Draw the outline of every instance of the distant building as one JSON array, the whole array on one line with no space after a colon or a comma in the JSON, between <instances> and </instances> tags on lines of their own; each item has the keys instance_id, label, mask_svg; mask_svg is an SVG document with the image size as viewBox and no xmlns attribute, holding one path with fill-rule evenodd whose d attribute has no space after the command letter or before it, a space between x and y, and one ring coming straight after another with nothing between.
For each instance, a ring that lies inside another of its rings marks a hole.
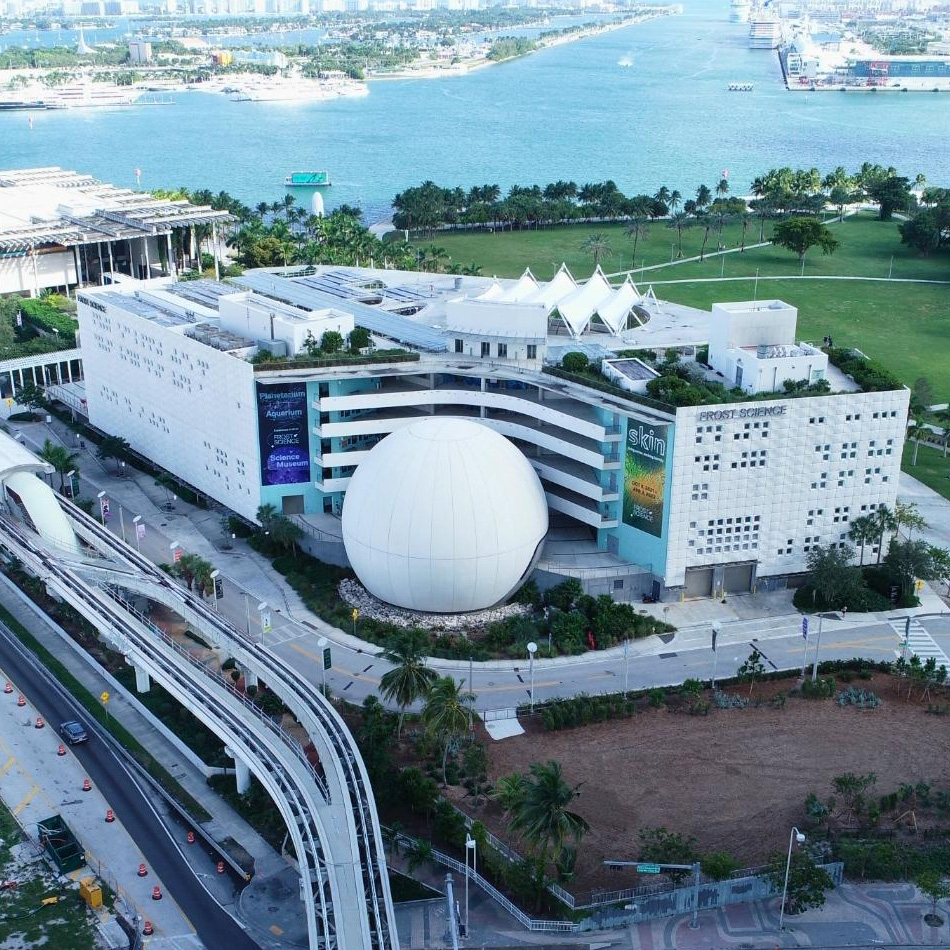
<instances>
[{"instance_id":1,"label":"distant building","mask_svg":"<svg viewBox=\"0 0 950 950\"><path fill-rule=\"evenodd\" d=\"M247 64L272 66L283 69L287 67L288 60L285 54L276 50L234 50L233 55L233 62L239 64Z\"/></svg>"},{"instance_id":2,"label":"distant building","mask_svg":"<svg viewBox=\"0 0 950 950\"><path fill-rule=\"evenodd\" d=\"M194 205L184 201L170 201L108 185L88 175L53 167L0 171L0 293L36 296L44 289L66 290L87 285L118 281L124 276L138 278L176 273L178 267L171 236L200 224L216 225L229 219L228 213ZM197 243L186 242L197 252ZM193 258L181 263L194 264Z\"/></svg>"},{"instance_id":3,"label":"distant building","mask_svg":"<svg viewBox=\"0 0 950 950\"><path fill-rule=\"evenodd\" d=\"M152 61L153 54L151 42L142 40L130 40L129 45L130 61L135 64L146 64Z\"/></svg>"}]
</instances>

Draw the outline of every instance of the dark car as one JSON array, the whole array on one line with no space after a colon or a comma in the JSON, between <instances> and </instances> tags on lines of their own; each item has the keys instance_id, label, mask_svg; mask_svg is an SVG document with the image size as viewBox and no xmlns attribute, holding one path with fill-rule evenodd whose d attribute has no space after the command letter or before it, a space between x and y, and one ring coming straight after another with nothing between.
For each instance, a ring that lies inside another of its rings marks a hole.
<instances>
[{"instance_id":1,"label":"dark car","mask_svg":"<svg viewBox=\"0 0 950 950\"><path fill-rule=\"evenodd\" d=\"M88 735L84 726L79 721L73 720L62 723L59 728L60 734L66 742L72 745L88 741Z\"/></svg>"}]
</instances>

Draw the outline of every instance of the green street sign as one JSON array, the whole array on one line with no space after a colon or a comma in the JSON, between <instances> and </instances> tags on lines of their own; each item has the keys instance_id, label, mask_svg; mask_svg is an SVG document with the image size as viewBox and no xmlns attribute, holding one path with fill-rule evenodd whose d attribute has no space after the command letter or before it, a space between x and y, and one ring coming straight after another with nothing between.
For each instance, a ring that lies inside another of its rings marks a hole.
<instances>
[{"instance_id":1,"label":"green street sign","mask_svg":"<svg viewBox=\"0 0 950 950\"><path fill-rule=\"evenodd\" d=\"M331 647L326 647L323 651L323 669L328 671L331 667Z\"/></svg>"},{"instance_id":2,"label":"green street sign","mask_svg":"<svg viewBox=\"0 0 950 950\"><path fill-rule=\"evenodd\" d=\"M661 873L661 868L659 864L636 864L636 872L643 874L657 874Z\"/></svg>"}]
</instances>

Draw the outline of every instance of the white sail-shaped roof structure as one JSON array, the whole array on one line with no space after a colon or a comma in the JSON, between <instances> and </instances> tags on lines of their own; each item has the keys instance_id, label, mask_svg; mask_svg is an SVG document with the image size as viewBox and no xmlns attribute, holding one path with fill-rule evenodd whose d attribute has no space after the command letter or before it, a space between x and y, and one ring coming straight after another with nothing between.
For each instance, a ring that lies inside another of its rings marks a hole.
<instances>
[{"instance_id":1,"label":"white sail-shaped roof structure","mask_svg":"<svg viewBox=\"0 0 950 950\"><path fill-rule=\"evenodd\" d=\"M521 302L543 304L547 309L549 313L555 309L561 299L577 288L576 282L565 265L563 264L551 281L540 286L537 291L526 298Z\"/></svg>"},{"instance_id":2,"label":"white sail-shaped roof structure","mask_svg":"<svg viewBox=\"0 0 950 950\"><path fill-rule=\"evenodd\" d=\"M524 273L513 286L506 289L501 296L496 299L504 302L518 303L523 302L536 293L539 287L538 282L531 273L530 269L526 269Z\"/></svg>"},{"instance_id":3,"label":"white sail-shaped roof structure","mask_svg":"<svg viewBox=\"0 0 950 950\"><path fill-rule=\"evenodd\" d=\"M573 336L578 337L586 330L594 314L598 312L600 305L608 300L615 293L598 267L587 281L557 302L557 310Z\"/></svg>"},{"instance_id":4,"label":"white sail-shaped roof structure","mask_svg":"<svg viewBox=\"0 0 950 950\"><path fill-rule=\"evenodd\" d=\"M472 299L483 300L496 300L502 297L504 291L500 284L496 281L492 281L494 282L484 291Z\"/></svg>"},{"instance_id":5,"label":"white sail-shaped roof structure","mask_svg":"<svg viewBox=\"0 0 950 950\"><path fill-rule=\"evenodd\" d=\"M598 306L597 314L606 327L615 335L619 335L622 330L626 328L627 321L634 305L640 302L642 298L635 285L628 279Z\"/></svg>"}]
</instances>

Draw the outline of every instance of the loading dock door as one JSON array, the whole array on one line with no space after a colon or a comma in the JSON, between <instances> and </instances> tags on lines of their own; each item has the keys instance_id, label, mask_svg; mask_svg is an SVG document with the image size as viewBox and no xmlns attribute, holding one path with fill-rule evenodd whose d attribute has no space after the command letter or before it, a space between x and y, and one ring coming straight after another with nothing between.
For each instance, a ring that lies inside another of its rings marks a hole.
<instances>
[{"instance_id":1,"label":"loading dock door","mask_svg":"<svg viewBox=\"0 0 950 950\"><path fill-rule=\"evenodd\" d=\"M686 597L691 598L710 597L712 592L713 572L713 568L700 568L702 569L687 570L685 576Z\"/></svg>"},{"instance_id":2,"label":"loading dock door","mask_svg":"<svg viewBox=\"0 0 950 950\"><path fill-rule=\"evenodd\" d=\"M751 591L752 582L753 564L747 564L745 565L737 565L726 567L724 571L724 590L731 593L741 593Z\"/></svg>"}]
</instances>

